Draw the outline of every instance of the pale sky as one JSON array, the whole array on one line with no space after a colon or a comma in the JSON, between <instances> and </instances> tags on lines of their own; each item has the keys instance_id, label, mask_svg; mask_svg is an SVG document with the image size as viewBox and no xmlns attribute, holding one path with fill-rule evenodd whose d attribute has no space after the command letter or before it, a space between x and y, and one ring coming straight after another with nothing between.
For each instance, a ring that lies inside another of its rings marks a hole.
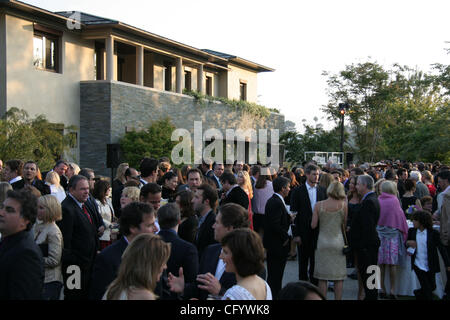
<instances>
[{"instance_id":1,"label":"pale sky","mask_svg":"<svg viewBox=\"0 0 450 320\"><path fill-rule=\"evenodd\" d=\"M234 55L276 69L276 72L262 73L258 76L258 102L268 107L277 108L285 115L285 119L295 122L299 131L302 127L302 118L311 124L316 115L327 130L334 125L326 121L320 107L327 103L326 88L326 78L321 75L324 70L336 73L349 64L367 61L369 56L375 61L386 66L396 63L428 71L432 63L450 64L450 57L444 49L450 47L450 22L448 16L450 9L450 0L320 0L298 1L284 0L229 0L225 1L211 0L170 0L162 1L140 0L113 1L108 0L25 0L25 2L50 11L80 11L119 21L200 49L209 49Z\"/></svg>"}]
</instances>

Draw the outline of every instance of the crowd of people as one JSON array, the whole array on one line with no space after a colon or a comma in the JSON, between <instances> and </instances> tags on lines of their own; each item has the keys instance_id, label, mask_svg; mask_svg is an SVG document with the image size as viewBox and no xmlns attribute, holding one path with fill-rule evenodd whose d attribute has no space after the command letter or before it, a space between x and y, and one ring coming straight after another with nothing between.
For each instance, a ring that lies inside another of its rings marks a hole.
<instances>
[{"instance_id":1,"label":"crowd of people","mask_svg":"<svg viewBox=\"0 0 450 320\"><path fill-rule=\"evenodd\" d=\"M77 164L59 160L50 171L41 173L37 162L16 160L0 161L0 299L93 300L212 300L281 300L326 299L328 287L332 284L336 300L341 300L348 267L355 267L355 273L349 276L358 279L359 289L357 299L396 299L397 272L407 256L411 256L411 267L420 282L420 288L413 292L417 299L432 299L436 287L435 273L446 272L449 280L450 180L450 168L437 162L432 164L385 161L375 164L350 165L347 169L329 162L322 167L311 161L290 168L282 167L278 169L236 161L232 164L204 162L197 167L186 165L181 168L172 167L169 159L144 158L137 169L120 163L114 180L97 174L90 168L80 168ZM298 281L282 286L287 261L298 259ZM371 266L379 266L381 273L381 290L369 285ZM444 300L449 298L450 284L446 282ZM438 250L444 263L446 270L440 270ZM389 277L389 290L384 284L385 277Z\"/></svg>"}]
</instances>

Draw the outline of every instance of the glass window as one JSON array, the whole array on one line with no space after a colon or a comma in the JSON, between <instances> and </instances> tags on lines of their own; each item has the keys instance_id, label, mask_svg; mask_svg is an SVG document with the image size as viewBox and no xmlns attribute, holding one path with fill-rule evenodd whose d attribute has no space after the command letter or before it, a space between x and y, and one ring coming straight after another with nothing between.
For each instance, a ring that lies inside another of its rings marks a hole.
<instances>
[{"instance_id":1,"label":"glass window","mask_svg":"<svg viewBox=\"0 0 450 320\"><path fill-rule=\"evenodd\" d=\"M35 34L33 40L34 48L33 65L38 68L48 70L58 71L58 39L55 37L49 36L42 34Z\"/></svg>"}]
</instances>

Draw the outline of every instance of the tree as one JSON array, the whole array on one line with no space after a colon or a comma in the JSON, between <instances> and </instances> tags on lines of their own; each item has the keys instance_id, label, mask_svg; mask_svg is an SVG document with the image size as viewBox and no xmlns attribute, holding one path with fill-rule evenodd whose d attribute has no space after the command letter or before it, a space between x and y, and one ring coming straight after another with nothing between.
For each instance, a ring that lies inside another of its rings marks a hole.
<instances>
[{"instance_id":1,"label":"tree","mask_svg":"<svg viewBox=\"0 0 450 320\"><path fill-rule=\"evenodd\" d=\"M171 136L175 127L168 118L167 118L153 122L146 130L126 132L124 137L119 141L126 160L131 166L137 168L141 160L146 157L160 158L164 156L170 157L172 149L177 143L171 141Z\"/></svg>"},{"instance_id":2,"label":"tree","mask_svg":"<svg viewBox=\"0 0 450 320\"><path fill-rule=\"evenodd\" d=\"M340 142L340 128L337 127L329 131L323 129L322 125L316 123L316 125L312 126L304 123L304 133L292 132L292 131L284 133L280 138L280 142L285 145L286 154L286 158L288 161L300 163L304 160L304 153L308 151L316 151L331 152L339 150ZM348 139L348 134L346 131L345 135Z\"/></svg>"},{"instance_id":3,"label":"tree","mask_svg":"<svg viewBox=\"0 0 450 320\"><path fill-rule=\"evenodd\" d=\"M64 134L64 130L76 130L74 126L65 127L56 125L49 122L44 115L38 115L35 119L30 119L28 113L24 110L16 108L10 108L0 121L0 159L19 159L27 161L30 160L36 161L42 171L51 169L56 160L60 159L64 153L69 150L73 137L70 133Z\"/></svg>"},{"instance_id":4,"label":"tree","mask_svg":"<svg viewBox=\"0 0 450 320\"><path fill-rule=\"evenodd\" d=\"M419 70L396 64L389 69L384 68L376 63L368 62L347 66L345 70L335 75L323 74L329 77L327 81L329 87L328 92L330 99L328 105L323 108L330 120L338 121L338 102L350 102L351 108L346 114L355 137L357 157L364 161L372 161L385 158L398 158L411 161L419 160L428 161L449 159L448 151L449 139L448 120L450 67L443 65L434 65L437 75L426 74Z\"/></svg>"}]
</instances>

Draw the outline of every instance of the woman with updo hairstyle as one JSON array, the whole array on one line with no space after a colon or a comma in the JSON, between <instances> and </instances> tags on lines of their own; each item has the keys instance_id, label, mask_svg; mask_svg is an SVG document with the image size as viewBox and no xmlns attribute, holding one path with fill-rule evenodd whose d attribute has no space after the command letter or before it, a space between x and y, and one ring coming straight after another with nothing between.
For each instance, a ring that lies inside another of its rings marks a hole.
<instances>
[{"instance_id":1,"label":"woman with updo hairstyle","mask_svg":"<svg viewBox=\"0 0 450 320\"><path fill-rule=\"evenodd\" d=\"M45 195L38 198L38 204L37 219L32 229L35 243L40 247L43 255L44 268L45 272L44 287L43 296L44 300L59 300L61 290L63 286L63 280L61 268L61 261L63 245L63 239L61 231L55 222L62 220L62 211L61 206L57 199L52 195Z\"/></svg>"},{"instance_id":2,"label":"woman with updo hairstyle","mask_svg":"<svg viewBox=\"0 0 450 320\"><path fill-rule=\"evenodd\" d=\"M154 292L157 283L160 279L162 273L167 267L167 262L170 256L171 248L171 244L164 242L160 236L150 233L137 235L131 242L125 250L123 254L117 277L109 286L102 300L156 300L158 297Z\"/></svg>"},{"instance_id":3,"label":"woman with updo hairstyle","mask_svg":"<svg viewBox=\"0 0 450 320\"><path fill-rule=\"evenodd\" d=\"M221 240L222 250L220 257L225 263L225 271L234 273L236 277L237 283L225 292L221 300L272 300L272 295L271 290L267 282L258 276L264 268L264 247L260 236L255 232L247 228L238 228L225 235Z\"/></svg>"},{"instance_id":4,"label":"woman with updo hairstyle","mask_svg":"<svg viewBox=\"0 0 450 320\"><path fill-rule=\"evenodd\" d=\"M68 167L66 171L65 175L67 178L67 180L70 180L71 177L75 175L78 175L80 171L80 169L78 165L72 162L70 162L69 164L68 162Z\"/></svg>"}]
</instances>

